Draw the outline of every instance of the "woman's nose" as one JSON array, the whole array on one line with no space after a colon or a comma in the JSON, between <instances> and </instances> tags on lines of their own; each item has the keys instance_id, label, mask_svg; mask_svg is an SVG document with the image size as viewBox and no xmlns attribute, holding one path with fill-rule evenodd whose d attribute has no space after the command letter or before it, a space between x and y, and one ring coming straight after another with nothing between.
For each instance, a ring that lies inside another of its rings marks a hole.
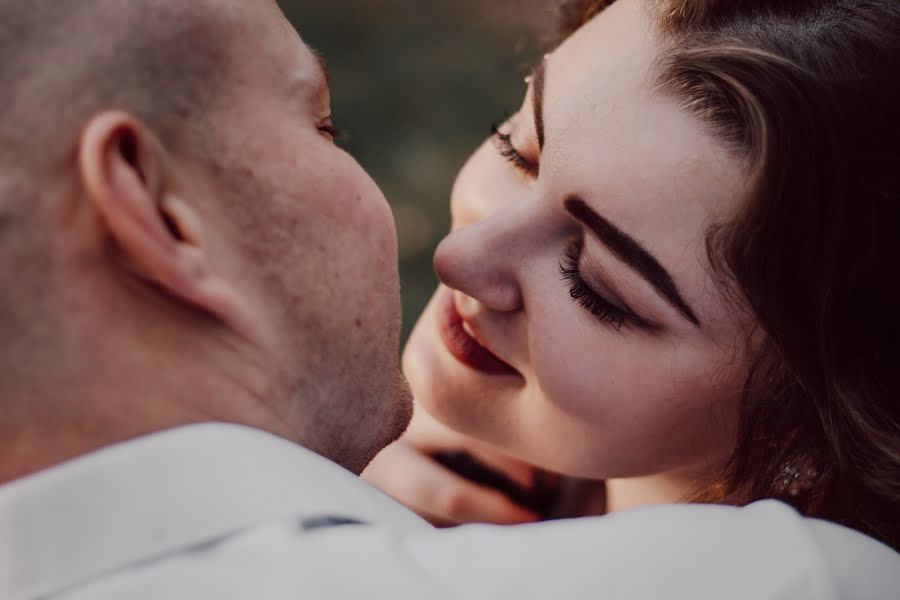
<instances>
[{"instance_id":1,"label":"woman's nose","mask_svg":"<svg viewBox=\"0 0 900 600\"><path fill-rule=\"evenodd\" d=\"M508 169L509 165L500 161L492 142L486 142L466 164L461 171L454 185L451 197L451 208L454 229L459 229L482 221L501 211L514 207L530 194L522 188L521 177L509 174Z\"/></svg>"},{"instance_id":2,"label":"woman's nose","mask_svg":"<svg viewBox=\"0 0 900 600\"><path fill-rule=\"evenodd\" d=\"M515 222L502 213L458 229L449 235L438 247L434 260L435 271L444 284L477 300L493 310L501 312L513 312L522 307L522 295L517 274L522 258L522 239L516 235Z\"/></svg>"}]
</instances>

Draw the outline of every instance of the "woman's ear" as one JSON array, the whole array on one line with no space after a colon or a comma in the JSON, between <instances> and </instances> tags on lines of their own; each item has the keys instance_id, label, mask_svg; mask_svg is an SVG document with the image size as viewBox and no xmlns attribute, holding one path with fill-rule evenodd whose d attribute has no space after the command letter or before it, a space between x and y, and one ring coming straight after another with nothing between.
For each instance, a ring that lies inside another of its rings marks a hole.
<instances>
[{"instance_id":1,"label":"woman's ear","mask_svg":"<svg viewBox=\"0 0 900 600\"><path fill-rule=\"evenodd\" d=\"M99 114L88 122L79 139L78 167L87 198L100 216L105 233L114 240L131 272L169 294L173 299L202 310L216 318L238 328L241 334L250 335L251 312L246 310L236 287L212 269L208 248L204 243L204 223L195 209L182 199L173 187L169 156L156 136L139 121L126 113L113 111Z\"/></svg>"}]
</instances>

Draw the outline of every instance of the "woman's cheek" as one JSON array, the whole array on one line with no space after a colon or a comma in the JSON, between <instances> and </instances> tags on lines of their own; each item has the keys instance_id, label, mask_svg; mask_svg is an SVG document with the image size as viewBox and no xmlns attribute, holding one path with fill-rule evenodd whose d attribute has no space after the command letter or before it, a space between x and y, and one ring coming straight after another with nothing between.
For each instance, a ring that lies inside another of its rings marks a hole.
<instances>
[{"instance_id":1,"label":"woman's cheek","mask_svg":"<svg viewBox=\"0 0 900 600\"><path fill-rule=\"evenodd\" d=\"M535 339L532 356L536 382L548 401L557 409L579 419L609 425L636 417L646 410L646 402L659 394L659 363L653 361L653 349L644 348L628 338L629 332L617 332L598 322L595 327L585 327L582 319L570 319L571 325L564 324L554 327L553 331Z\"/></svg>"}]
</instances>

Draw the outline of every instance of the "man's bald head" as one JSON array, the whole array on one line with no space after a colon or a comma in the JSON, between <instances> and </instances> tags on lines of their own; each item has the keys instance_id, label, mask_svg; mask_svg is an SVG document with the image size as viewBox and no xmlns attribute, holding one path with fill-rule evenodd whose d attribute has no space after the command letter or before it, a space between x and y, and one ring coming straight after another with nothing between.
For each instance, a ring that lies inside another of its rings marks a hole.
<instances>
[{"instance_id":1,"label":"man's bald head","mask_svg":"<svg viewBox=\"0 0 900 600\"><path fill-rule=\"evenodd\" d=\"M333 142L329 86L321 64L271 0L0 0L0 196L0 206L9 206L0 228L0 353L0 482L113 441L200 420L232 421L270 431L304 445L356 471L406 427L411 409L407 389L399 375L399 293L395 232L387 200L359 165ZM27 463L17 465L10 444L26 449Z\"/></svg>"},{"instance_id":2,"label":"man's bald head","mask_svg":"<svg viewBox=\"0 0 900 600\"><path fill-rule=\"evenodd\" d=\"M0 125L0 169L16 168L30 170L41 162L57 159L71 150L64 145L77 135L77 129L96 111L109 108L124 109L145 121L165 143L175 146L197 142L189 137L199 132L228 69L228 2L163 0L0 0L0 105L5 110Z\"/></svg>"},{"instance_id":3,"label":"man's bald head","mask_svg":"<svg viewBox=\"0 0 900 600\"><path fill-rule=\"evenodd\" d=\"M43 310L37 305L45 295L49 232L36 221L34 213L62 166L74 156L80 131L92 116L104 110L120 109L141 120L175 155L205 155L214 109L222 91L229 67L230 2L201 0L0 0L0 139L0 334L7 341L5 355L20 353L16 341L33 348L44 339L35 340L35 330L48 331Z\"/></svg>"}]
</instances>

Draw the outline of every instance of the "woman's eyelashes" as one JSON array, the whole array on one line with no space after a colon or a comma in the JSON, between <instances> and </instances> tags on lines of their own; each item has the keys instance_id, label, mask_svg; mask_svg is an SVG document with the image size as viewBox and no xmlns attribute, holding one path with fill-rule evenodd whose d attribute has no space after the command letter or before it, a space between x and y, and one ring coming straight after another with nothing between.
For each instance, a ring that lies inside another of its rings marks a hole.
<instances>
[{"instance_id":1,"label":"woman's eyelashes","mask_svg":"<svg viewBox=\"0 0 900 600\"><path fill-rule=\"evenodd\" d=\"M563 278L570 286L569 292L572 299L602 322L611 326L618 331L627 326L650 332L659 331L659 327L648 322L636 315L633 311L619 307L604 298L590 287L581 276L579 266L582 250L582 242L576 239L567 249L560 263L560 271ZM521 154L512 142L512 135L501 131L501 125L496 124L492 126L492 141L499 154L530 179L535 179L539 176L540 166L536 161L531 161Z\"/></svg>"},{"instance_id":2,"label":"woman's eyelashes","mask_svg":"<svg viewBox=\"0 0 900 600\"><path fill-rule=\"evenodd\" d=\"M631 311L618 307L605 299L591 288L584 280L580 273L579 266L582 249L582 241L576 240L566 250L560 264L560 271L564 281L568 282L570 286L569 291L571 298L602 322L611 326L618 331L627 326L632 326L645 331L655 331L660 328L643 320Z\"/></svg>"},{"instance_id":3,"label":"woman's eyelashes","mask_svg":"<svg viewBox=\"0 0 900 600\"><path fill-rule=\"evenodd\" d=\"M513 145L511 135L500 132L500 125L494 124L491 129L493 143L499 154L508 161L518 170L530 178L536 179L539 174L539 165L523 156Z\"/></svg>"}]
</instances>

